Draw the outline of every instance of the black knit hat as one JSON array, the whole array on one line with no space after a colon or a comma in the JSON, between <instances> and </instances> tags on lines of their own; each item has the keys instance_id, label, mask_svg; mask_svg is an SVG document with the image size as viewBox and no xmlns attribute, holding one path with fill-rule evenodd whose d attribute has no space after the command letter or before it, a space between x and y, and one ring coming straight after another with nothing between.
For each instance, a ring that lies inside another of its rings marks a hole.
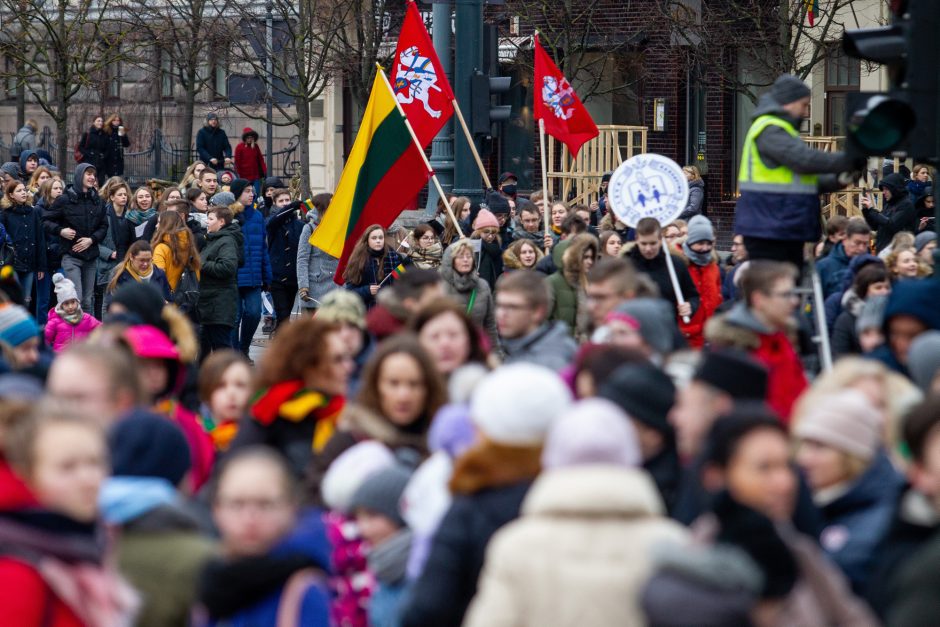
<instances>
[{"instance_id":1,"label":"black knit hat","mask_svg":"<svg viewBox=\"0 0 940 627\"><path fill-rule=\"evenodd\" d=\"M489 209L494 215L509 214L511 210L508 200L500 194L496 193L492 193L487 196L486 202Z\"/></svg>"},{"instance_id":2,"label":"black knit hat","mask_svg":"<svg viewBox=\"0 0 940 627\"><path fill-rule=\"evenodd\" d=\"M609 400L620 406L629 416L666 435L672 435L673 429L667 420L667 416L675 401L676 390L672 380L661 370L649 364L627 364L617 369L600 387L598 396Z\"/></svg>"},{"instance_id":3,"label":"black knit hat","mask_svg":"<svg viewBox=\"0 0 940 627\"><path fill-rule=\"evenodd\" d=\"M763 400L767 397L768 373L766 368L743 351L732 349L723 349L706 352L692 379L705 383L726 393L736 400Z\"/></svg>"},{"instance_id":4,"label":"black knit hat","mask_svg":"<svg viewBox=\"0 0 940 627\"><path fill-rule=\"evenodd\" d=\"M237 201L240 196L246 187L247 187L251 184L248 180L241 178L237 178L231 182L229 188L231 192L234 196Z\"/></svg>"},{"instance_id":5,"label":"black knit hat","mask_svg":"<svg viewBox=\"0 0 940 627\"><path fill-rule=\"evenodd\" d=\"M141 410L119 421L112 429L108 437L114 475L163 478L176 487L191 468L190 450L185 436L179 426L163 417Z\"/></svg>"}]
</instances>

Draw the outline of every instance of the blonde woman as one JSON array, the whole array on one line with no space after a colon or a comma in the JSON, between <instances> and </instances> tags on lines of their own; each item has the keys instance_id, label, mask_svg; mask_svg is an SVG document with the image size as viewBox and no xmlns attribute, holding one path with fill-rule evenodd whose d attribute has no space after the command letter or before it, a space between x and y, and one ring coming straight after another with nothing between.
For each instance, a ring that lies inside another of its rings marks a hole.
<instances>
[{"instance_id":1,"label":"blonde woman","mask_svg":"<svg viewBox=\"0 0 940 627\"><path fill-rule=\"evenodd\" d=\"M687 221L696 215L702 215L704 211L705 199L704 181L699 170L696 166L685 166L682 169L687 179L689 187L689 195L686 207L680 215L680 219Z\"/></svg>"}]
</instances>

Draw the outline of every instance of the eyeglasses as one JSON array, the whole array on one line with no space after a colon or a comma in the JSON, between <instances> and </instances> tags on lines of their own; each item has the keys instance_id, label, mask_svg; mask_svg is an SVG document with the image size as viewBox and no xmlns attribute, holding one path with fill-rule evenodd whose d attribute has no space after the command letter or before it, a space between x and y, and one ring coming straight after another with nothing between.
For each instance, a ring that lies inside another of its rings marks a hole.
<instances>
[{"instance_id":1,"label":"eyeglasses","mask_svg":"<svg viewBox=\"0 0 940 627\"><path fill-rule=\"evenodd\" d=\"M483 231L480 232L484 235L494 236L499 234L499 230L490 228L489 228L481 230Z\"/></svg>"},{"instance_id":2,"label":"eyeglasses","mask_svg":"<svg viewBox=\"0 0 940 627\"><path fill-rule=\"evenodd\" d=\"M785 291L769 292L768 295L775 298L781 298L791 300L798 298L799 294L794 290L787 290Z\"/></svg>"},{"instance_id":3,"label":"eyeglasses","mask_svg":"<svg viewBox=\"0 0 940 627\"><path fill-rule=\"evenodd\" d=\"M436 239L434 235L432 234L427 234L420 237L419 241L426 242L432 242Z\"/></svg>"}]
</instances>

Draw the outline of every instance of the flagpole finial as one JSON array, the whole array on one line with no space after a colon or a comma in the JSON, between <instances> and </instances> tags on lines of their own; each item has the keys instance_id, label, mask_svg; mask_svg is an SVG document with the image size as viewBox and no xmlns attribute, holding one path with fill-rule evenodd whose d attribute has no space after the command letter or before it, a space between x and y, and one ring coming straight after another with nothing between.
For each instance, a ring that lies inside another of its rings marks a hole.
<instances>
[{"instance_id":1,"label":"flagpole finial","mask_svg":"<svg viewBox=\"0 0 940 627\"><path fill-rule=\"evenodd\" d=\"M380 63L376 62L375 64L376 68L378 71L383 71L384 73L384 65L383 67Z\"/></svg>"}]
</instances>

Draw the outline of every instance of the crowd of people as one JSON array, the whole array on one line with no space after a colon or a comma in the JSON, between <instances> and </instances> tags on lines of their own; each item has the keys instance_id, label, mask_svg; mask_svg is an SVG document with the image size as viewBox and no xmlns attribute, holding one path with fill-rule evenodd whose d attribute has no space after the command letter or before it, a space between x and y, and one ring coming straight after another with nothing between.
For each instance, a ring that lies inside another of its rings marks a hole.
<instances>
[{"instance_id":1,"label":"crowd of people","mask_svg":"<svg viewBox=\"0 0 940 627\"><path fill-rule=\"evenodd\" d=\"M605 175L594 203L570 204L539 190L525 198L508 171L480 202L452 196L427 223L365 227L345 265L309 243L331 203L327 192L302 200L264 169L254 131L246 128L229 172L230 147L210 114L199 155L176 188L134 188L93 160L78 164L69 184L26 149L21 170L4 167L0 329L0 604L3 624L74 626L276 625L405 627L461 625L924 625L936 616L940 551L940 284L932 279L931 187L884 176L884 208L865 207L864 219L831 220L817 250L837 361L828 372L807 371L809 320L797 294L802 266L748 257L745 236L735 235L730 255L720 255L697 169L684 169L694 192L681 219L664 226L648 218L629 228L608 207ZM272 337L256 364L248 357L267 292L273 304Z\"/></svg>"}]
</instances>

